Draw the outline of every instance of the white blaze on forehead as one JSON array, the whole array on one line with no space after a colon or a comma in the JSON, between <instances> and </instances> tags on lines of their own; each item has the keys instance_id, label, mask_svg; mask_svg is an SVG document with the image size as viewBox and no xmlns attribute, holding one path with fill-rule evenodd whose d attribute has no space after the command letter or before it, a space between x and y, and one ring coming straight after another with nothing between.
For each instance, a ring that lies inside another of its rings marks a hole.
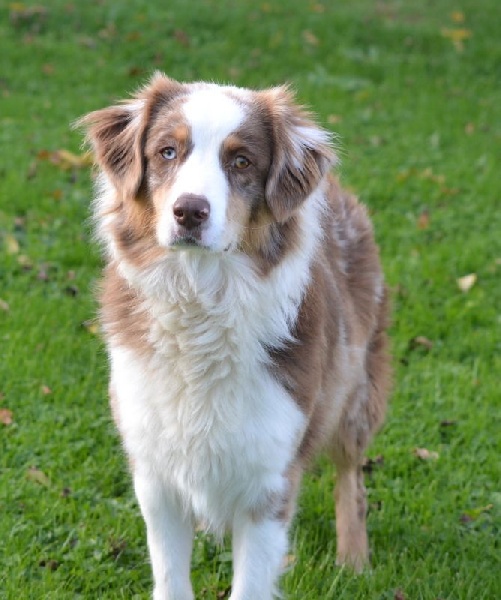
<instances>
[{"instance_id":1,"label":"white blaze on forehead","mask_svg":"<svg viewBox=\"0 0 501 600\"><path fill-rule=\"evenodd\" d=\"M169 191L157 231L159 241L168 245L176 228L172 213L172 206L182 194L194 194L206 197L210 206L210 217L202 232L201 244L215 250L223 250L232 243L231 225L227 221L226 217L229 194L229 187L226 173L221 162L221 148L226 138L239 127L246 117L245 108L222 89L215 86L194 86L181 109L191 133L191 151L186 160L179 168L172 186Z\"/></svg>"},{"instance_id":2,"label":"white blaze on forehead","mask_svg":"<svg viewBox=\"0 0 501 600\"><path fill-rule=\"evenodd\" d=\"M183 105L183 112L192 130L192 141L195 147L201 144L205 145L211 142L220 146L226 137L238 128L246 115L241 104L227 94L224 89L207 87L194 90Z\"/></svg>"}]
</instances>

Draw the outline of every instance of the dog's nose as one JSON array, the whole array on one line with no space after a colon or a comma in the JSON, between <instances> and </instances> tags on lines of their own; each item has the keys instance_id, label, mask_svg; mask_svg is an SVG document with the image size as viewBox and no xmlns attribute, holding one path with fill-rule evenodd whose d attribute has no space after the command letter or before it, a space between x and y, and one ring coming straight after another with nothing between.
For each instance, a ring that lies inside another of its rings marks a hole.
<instances>
[{"instance_id":1,"label":"dog's nose","mask_svg":"<svg viewBox=\"0 0 501 600\"><path fill-rule=\"evenodd\" d=\"M173 212L176 222L186 229L191 230L205 222L208 218L210 213L210 204L205 196L190 194L182 194L176 201L173 206Z\"/></svg>"}]
</instances>

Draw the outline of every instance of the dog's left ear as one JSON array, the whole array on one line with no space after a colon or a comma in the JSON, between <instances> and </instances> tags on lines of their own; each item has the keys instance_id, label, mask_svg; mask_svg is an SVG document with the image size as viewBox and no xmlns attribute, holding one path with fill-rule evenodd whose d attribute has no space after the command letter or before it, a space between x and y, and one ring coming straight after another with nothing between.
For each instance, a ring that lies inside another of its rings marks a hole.
<instances>
[{"instance_id":1,"label":"dog's left ear","mask_svg":"<svg viewBox=\"0 0 501 600\"><path fill-rule=\"evenodd\" d=\"M335 154L332 147L331 134L317 125L309 113L295 103L293 95L287 87L282 86L261 92L264 101L271 116L271 122L273 141L272 160L265 191L266 201L275 219L280 222L286 221L310 194L315 190L336 160Z\"/></svg>"}]
</instances>

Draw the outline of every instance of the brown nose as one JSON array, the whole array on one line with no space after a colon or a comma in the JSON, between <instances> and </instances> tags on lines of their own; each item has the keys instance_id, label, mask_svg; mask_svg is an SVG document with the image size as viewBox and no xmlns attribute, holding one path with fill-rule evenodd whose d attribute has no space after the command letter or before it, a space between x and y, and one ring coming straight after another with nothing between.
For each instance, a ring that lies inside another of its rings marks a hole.
<instances>
[{"instance_id":1,"label":"brown nose","mask_svg":"<svg viewBox=\"0 0 501 600\"><path fill-rule=\"evenodd\" d=\"M205 222L208 218L210 213L210 206L208 201L205 196L190 194L182 194L176 201L173 206L173 212L176 222L186 229L191 230Z\"/></svg>"}]
</instances>

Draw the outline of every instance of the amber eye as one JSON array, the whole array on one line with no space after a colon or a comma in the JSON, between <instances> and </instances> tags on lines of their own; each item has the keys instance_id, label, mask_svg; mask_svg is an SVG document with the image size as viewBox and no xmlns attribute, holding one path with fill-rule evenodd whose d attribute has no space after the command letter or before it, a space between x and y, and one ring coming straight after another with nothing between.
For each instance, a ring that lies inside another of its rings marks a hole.
<instances>
[{"instance_id":1,"label":"amber eye","mask_svg":"<svg viewBox=\"0 0 501 600\"><path fill-rule=\"evenodd\" d=\"M175 148L173 147L164 147L160 152L161 155L164 159L169 160L173 160L177 158L177 152Z\"/></svg>"},{"instance_id":2,"label":"amber eye","mask_svg":"<svg viewBox=\"0 0 501 600\"><path fill-rule=\"evenodd\" d=\"M241 170L245 169L249 167L251 163L250 162L245 156L239 155L234 158L232 165L234 167L237 169Z\"/></svg>"}]
</instances>

